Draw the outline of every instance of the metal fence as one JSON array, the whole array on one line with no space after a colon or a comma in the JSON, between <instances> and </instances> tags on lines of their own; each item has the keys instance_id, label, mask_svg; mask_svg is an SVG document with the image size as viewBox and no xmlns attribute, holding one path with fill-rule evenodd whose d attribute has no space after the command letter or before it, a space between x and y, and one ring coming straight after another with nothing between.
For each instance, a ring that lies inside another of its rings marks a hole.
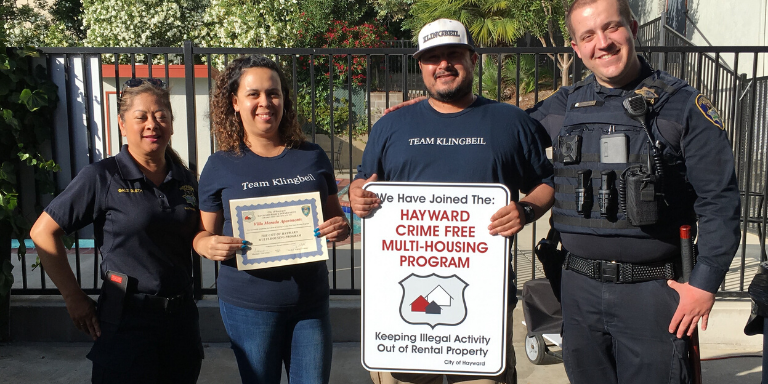
<instances>
[{"instance_id":1,"label":"metal fence","mask_svg":"<svg viewBox=\"0 0 768 384\"><path fill-rule=\"evenodd\" d=\"M300 120L309 139L325 148L336 169L342 200L346 200L344 185L352 181L364 147L365 135L385 107L424 93L423 83L409 78L408 73L418 73L418 66L412 58L413 48L352 49L245 49L199 48L188 42L181 48L41 48L43 56L33 64L46 66L52 80L59 85L60 104L55 113L56 127L49 154L63 167L55 177L60 191L86 165L117 153L122 143L116 124L116 99L120 84L130 77L160 77L170 84L176 127L172 145L188 163L192 172L199 173L215 146L208 117L208 99L217 75L234 57L245 54L262 54L272 57L283 66L299 108ZM637 48L643 54L708 93L720 108L737 160L741 188L744 199L742 249L722 288L723 293L744 294L745 276L751 276L761 258L765 260L765 226L766 144L766 79L758 77L757 61L765 59L768 47L649 47ZM551 94L558 86L563 70L557 67L551 55L572 54L571 48L477 48L484 60L479 61L476 91L490 98L526 107ZM354 239L347 244L332 244L328 263L332 294L360 294L360 245ZM548 225L545 217L515 237L511 254L518 290L524 281L544 275L532 252L536 242L547 233ZM77 233L70 262L81 286L90 294L98 291L99 254L93 245L93 230L87 227ZM59 294L42 269L32 270L34 249L19 261L14 259L16 278L12 294ZM218 263L195 257L196 295L214 294ZM32 180L22 174L23 207L29 218L34 220L34 204L45 205L51 198L37 194ZM739 59L749 56L754 62L752 73L737 75L720 62L724 55L735 58L737 69ZM564 70L571 82L586 76L579 62Z\"/></svg>"}]
</instances>

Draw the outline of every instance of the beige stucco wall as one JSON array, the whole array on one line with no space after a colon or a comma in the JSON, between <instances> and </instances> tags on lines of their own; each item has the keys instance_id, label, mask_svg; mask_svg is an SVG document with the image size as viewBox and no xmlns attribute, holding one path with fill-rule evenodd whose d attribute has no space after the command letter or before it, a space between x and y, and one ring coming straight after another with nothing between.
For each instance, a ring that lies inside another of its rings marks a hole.
<instances>
[{"instance_id":1,"label":"beige stucco wall","mask_svg":"<svg viewBox=\"0 0 768 384\"><path fill-rule=\"evenodd\" d=\"M725 2L720 0L688 0L689 8L689 14L700 30L689 32L689 39L697 45L703 46L708 45L707 40L714 46L765 46L768 42L768 27L766 23L768 16L768 0L742 0ZM750 78L754 61L752 55L740 54L739 59L738 73L747 73ZM768 75L768 61L764 53L758 57L757 77ZM733 55L725 59L733 64Z\"/></svg>"}]
</instances>

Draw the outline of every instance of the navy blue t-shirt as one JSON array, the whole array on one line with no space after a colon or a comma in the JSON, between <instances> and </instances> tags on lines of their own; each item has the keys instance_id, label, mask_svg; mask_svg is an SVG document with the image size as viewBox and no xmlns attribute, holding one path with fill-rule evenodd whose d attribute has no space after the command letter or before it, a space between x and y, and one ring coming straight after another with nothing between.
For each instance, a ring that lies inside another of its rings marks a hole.
<instances>
[{"instance_id":1,"label":"navy blue t-shirt","mask_svg":"<svg viewBox=\"0 0 768 384\"><path fill-rule=\"evenodd\" d=\"M280 155L273 157L261 157L242 145L241 155L223 151L217 152L209 157L200 177L200 210L207 212L222 212L224 217L223 234L229 237L233 235L229 201L236 199L282 195L318 191L324 206L329 194L338 193L332 166L324 151L317 144L305 143L298 148L286 148ZM234 257L221 263L217 286L219 298L227 303L245 308L269 311L279 311L329 300L328 270L325 261L239 272Z\"/></svg>"},{"instance_id":2,"label":"navy blue t-shirt","mask_svg":"<svg viewBox=\"0 0 768 384\"><path fill-rule=\"evenodd\" d=\"M373 127L356 178L368 178L376 172L379 181L450 182L475 183L502 183L510 189L513 200L518 201L518 191L526 193L541 183L552 185L552 165L546 156L537 123L518 107L478 97L472 105L457 113L439 113L426 100L397 110L382 117Z\"/></svg>"},{"instance_id":3,"label":"navy blue t-shirt","mask_svg":"<svg viewBox=\"0 0 768 384\"><path fill-rule=\"evenodd\" d=\"M67 234L93 223L94 227L95 243L102 255L101 272L102 279L108 269L129 275L129 292L152 294L167 297L183 293L192 286L192 241L199 228L199 213L197 207L197 182L189 171L165 158L170 168L167 176L160 186L156 186L146 178L124 144L118 156L108 158L83 168L65 189L44 210Z\"/></svg>"}]
</instances>

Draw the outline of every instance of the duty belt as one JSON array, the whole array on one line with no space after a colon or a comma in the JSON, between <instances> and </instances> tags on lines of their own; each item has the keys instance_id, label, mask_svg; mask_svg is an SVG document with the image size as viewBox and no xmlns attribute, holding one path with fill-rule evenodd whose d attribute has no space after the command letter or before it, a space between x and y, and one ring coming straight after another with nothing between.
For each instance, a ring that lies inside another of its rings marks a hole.
<instances>
[{"instance_id":1,"label":"duty belt","mask_svg":"<svg viewBox=\"0 0 768 384\"><path fill-rule=\"evenodd\" d=\"M125 300L125 305L128 307L141 310L153 312L158 312L173 313L194 302L191 290L187 291L189 292L169 297L165 297L140 293L128 294Z\"/></svg>"},{"instance_id":2,"label":"duty belt","mask_svg":"<svg viewBox=\"0 0 768 384\"><path fill-rule=\"evenodd\" d=\"M568 252L565 258L563 268L602 282L623 283L641 282L662 279L673 279L675 275L675 265L671 262L665 262L642 264L638 264L600 260L595 260L583 258Z\"/></svg>"}]
</instances>

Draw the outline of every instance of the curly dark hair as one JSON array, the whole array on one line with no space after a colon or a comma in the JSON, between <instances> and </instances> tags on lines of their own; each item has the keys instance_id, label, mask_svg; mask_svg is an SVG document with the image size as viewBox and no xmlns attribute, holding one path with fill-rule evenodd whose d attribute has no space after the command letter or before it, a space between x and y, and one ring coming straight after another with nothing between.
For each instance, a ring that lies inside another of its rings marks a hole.
<instances>
[{"instance_id":1,"label":"curly dark hair","mask_svg":"<svg viewBox=\"0 0 768 384\"><path fill-rule=\"evenodd\" d=\"M278 127L278 134L288 148L296 148L304 142L305 138L297 123L297 117L287 80L279 66L272 60L266 57L258 55L250 55L237 58L230 63L216 80L216 87L212 94L210 109L211 113L212 131L216 140L219 150L235 152L239 155L241 143L247 144L243 125L240 116L236 114L232 102L232 95L237 94L240 83L240 79L244 70L259 67L271 69L278 74L284 99L283 115Z\"/></svg>"}]
</instances>

